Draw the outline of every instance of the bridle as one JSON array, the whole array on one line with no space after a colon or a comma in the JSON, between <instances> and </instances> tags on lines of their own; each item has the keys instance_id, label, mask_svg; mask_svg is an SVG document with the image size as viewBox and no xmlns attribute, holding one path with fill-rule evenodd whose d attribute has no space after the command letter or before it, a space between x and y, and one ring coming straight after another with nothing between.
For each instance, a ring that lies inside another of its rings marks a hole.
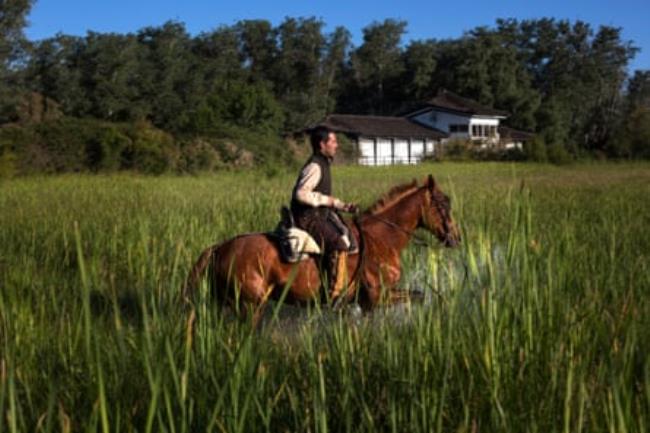
<instances>
[{"instance_id":1,"label":"bridle","mask_svg":"<svg viewBox=\"0 0 650 433\"><path fill-rule=\"evenodd\" d=\"M432 247L429 241L423 237L417 234L415 230L411 231L406 229L391 221L373 214L366 214L365 217L369 217L381 222L406 234L412 238L412 242L417 245L427 247ZM435 199L433 192L431 192L431 206L434 206L441 218L445 235L443 242L446 243L451 243L451 234L447 220L448 215L446 207L440 203L440 200Z\"/></svg>"},{"instance_id":2,"label":"bridle","mask_svg":"<svg viewBox=\"0 0 650 433\"><path fill-rule=\"evenodd\" d=\"M414 231L408 230L391 221L376 215L369 214L364 217L369 217L383 223L404 233L411 237L414 244L421 246L429 247L430 243L426 239L419 235Z\"/></svg>"},{"instance_id":3,"label":"bridle","mask_svg":"<svg viewBox=\"0 0 650 433\"><path fill-rule=\"evenodd\" d=\"M443 229L444 234L444 238L443 242L446 244L453 244L453 239L451 239L451 231L448 223L449 215L448 210L448 206L440 200L436 199L433 191L431 191L431 205L434 206L441 218Z\"/></svg>"},{"instance_id":4,"label":"bridle","mask_svg":"<svg viewBox=\"0 0 650 433\"><path fill-rule=\"evenodd\" d=\"M361 214L357 213L353 218L353 222L358 230L359 254L359 261L351 280L357 284L361 283L362 276L366 261L365 252L366 244L361 222ZM411 238L411 242L416 245L431 248L431 244L429 240L419 235L413 230L408 230L391 221L373 214L366 214L362 217L372 218L380 222L398 230L406 234ZM450 242L450 235L449 226L447 222L448 213L446 208L440 201L435 199L433 192L431 192L431 205L435 205L436 210L441 217L445 234L444 243Z\"/></svg>"}]
</instances>

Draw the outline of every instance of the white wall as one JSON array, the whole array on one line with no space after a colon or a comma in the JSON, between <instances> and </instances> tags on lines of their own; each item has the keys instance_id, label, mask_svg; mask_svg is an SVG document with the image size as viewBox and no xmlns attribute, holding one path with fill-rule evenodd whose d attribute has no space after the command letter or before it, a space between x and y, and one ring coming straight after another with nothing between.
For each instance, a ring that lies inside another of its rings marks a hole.
<instances>
[{"instance_id":1,"label":"white wall","mask_svg":"<svg viewBox=\"0 0 650 433\"><path fill-rule=\"evenodd\" d=\"M358 148L359 152L358 159L358 163L361 165L375 165L374 160L374 142L372 139L364 138L359 138L358 143Z\"/></svg>"},{"instance_id":2,"label":"white wall","mask_svg":"<svg viewBox=\"0 0 650 433\"><path fill-rule=\"evenodd\" d=\"M391 139L377 138L376 141L376 149L377 153L376 158L376 165L390 165L392 161L392 148Z\"/></svg>"},{"instance_id":3,"label":"white wall","mask_svg":"<svg viewBox=\"0 0 650 433\"><path fill-rule=\"evenodd\" d=\"M395 138L394 141L394 164L409 164L409 158L408 139Z\"/></svg>"},{"instance_id":4,"label":"white wall","mask_svg":"<svg viewBox=\"0 0 650 433\"><path fill-rule=\"evenodd\" d=\"M425 140L419 139L414 139L410 140L410 158L409 155L409 140L401 138L375 138L361 137L358 141L358 147L359 153L357 162L361 165L379 165L402 164L417 164L426 155L433 154L437 141L429 139Z\"/></svg>"},{"instance_id":5,"label":"white wall","mask_svg":"<svg viewBox=\"0 0 650 433\"><path fill-rule=\"evenodd\" d=\"M428 126L436 128L445 132L450 133L451 138L471 138L472 126L475 125L498 126L501 118L488 116L466 116L439 111L432 109L413 117L417 121ZM450 132L450 125L454 124L461 125L468 125L468 133Z\"/></svg>"},{"instance_id":6,"label":"white wall","mask_svg":"<svg viewBox=\"0 0 650 433\"><path fill-rule=\"evenodd\" d=\"M421 123L440 130L449 133L449 126L453 124L464 124L469 126L470 122L470 116L465 116L432 110L426 112L413 117L417 121ZM453 136L458 137L468 138L468 134L464 133L454 133Z\"/></svg>"}]
</instances>

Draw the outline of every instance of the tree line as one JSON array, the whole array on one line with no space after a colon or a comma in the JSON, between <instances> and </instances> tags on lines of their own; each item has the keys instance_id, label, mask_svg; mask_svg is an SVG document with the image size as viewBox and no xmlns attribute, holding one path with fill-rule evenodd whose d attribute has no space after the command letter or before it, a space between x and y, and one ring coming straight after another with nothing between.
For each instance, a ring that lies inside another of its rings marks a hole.
<instances>
[{"instance_id":1,"label":"tree line","mask_svg":"<svg viewBox=\"0 0 650 433\"><path fill-rule=\"evenodd\" d=\"M408 23L390 18L364 27L361 45L353 46L350 33L344 26L325 33L325 22L314 17L287 18L276 27L266 20L245 20L192 36L182 23L173 21L127 34L89 32L84 36L61 35L29 42L22 32L33 0L13 0L0 2L0 139L0 159L29 161L37 170L66 171L72 157L75 167L102 169L134 168L149 171L202 168L292 160L291 146L287 147L281 137L310 125L332 112L387 115L403 113L411 104L428 99L443 88L511 113L508 126L535 133L536 138L527 149L528 158L562 160L585 157L650 158L650 70L628 72L628 65L639 49L630 41L622 40L622 28L547 18L525 20L499 19L494 26L473 28L457 39L404 41Z\"/></svg>"}]
</instances>

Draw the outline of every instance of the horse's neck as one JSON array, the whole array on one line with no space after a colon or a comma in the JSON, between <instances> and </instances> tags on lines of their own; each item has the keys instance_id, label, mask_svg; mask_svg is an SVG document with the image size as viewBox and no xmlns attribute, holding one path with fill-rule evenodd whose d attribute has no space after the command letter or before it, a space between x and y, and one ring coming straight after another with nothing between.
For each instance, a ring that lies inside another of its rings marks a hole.
<instances>
[{"instance_id":1,"label":"horse's neck","mask_svg":"<svg viewBox=\"0 0 650 433\"><path fill-rule=\"evenodd\" d=\"M373 234L385 244L398 252L405 248L409 242L412 234L416 228L419 217L421 201L417 194L404 199L387 209L369 218L369 222L372 226Z\"/></svg>"}]
</instances>

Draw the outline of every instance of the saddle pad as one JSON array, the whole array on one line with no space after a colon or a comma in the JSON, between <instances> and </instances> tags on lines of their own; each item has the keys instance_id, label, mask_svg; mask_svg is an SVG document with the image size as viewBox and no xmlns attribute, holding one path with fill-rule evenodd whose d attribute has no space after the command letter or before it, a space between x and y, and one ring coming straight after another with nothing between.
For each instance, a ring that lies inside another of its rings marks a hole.
<instances>
[{"instance_id":1,"label":"saddle pad","mask_svg":"<svg viewBox=\"0 0 650 433\"><path fill-rule=\"evenodd\" d=\"M321 250L319 246L313 238L305 231L296 227L293 227L287 230L287 237L290 239L293 251L308 254L320 254Z\"/></svg>"},{"instance_id":2,"label":"saddle pad","mask_svg":"<svg viewBox=\"0 0 650 433\"><path fill-rule=\"evenodd\" d=\"M294 263L299 261L308 259L310 254L320 254L321 250L319 246L316 242L307 232L296 227L291 227L291 228L283 230L281 234L281 251L286 261Z\"/></svg>"}]
</instances>

